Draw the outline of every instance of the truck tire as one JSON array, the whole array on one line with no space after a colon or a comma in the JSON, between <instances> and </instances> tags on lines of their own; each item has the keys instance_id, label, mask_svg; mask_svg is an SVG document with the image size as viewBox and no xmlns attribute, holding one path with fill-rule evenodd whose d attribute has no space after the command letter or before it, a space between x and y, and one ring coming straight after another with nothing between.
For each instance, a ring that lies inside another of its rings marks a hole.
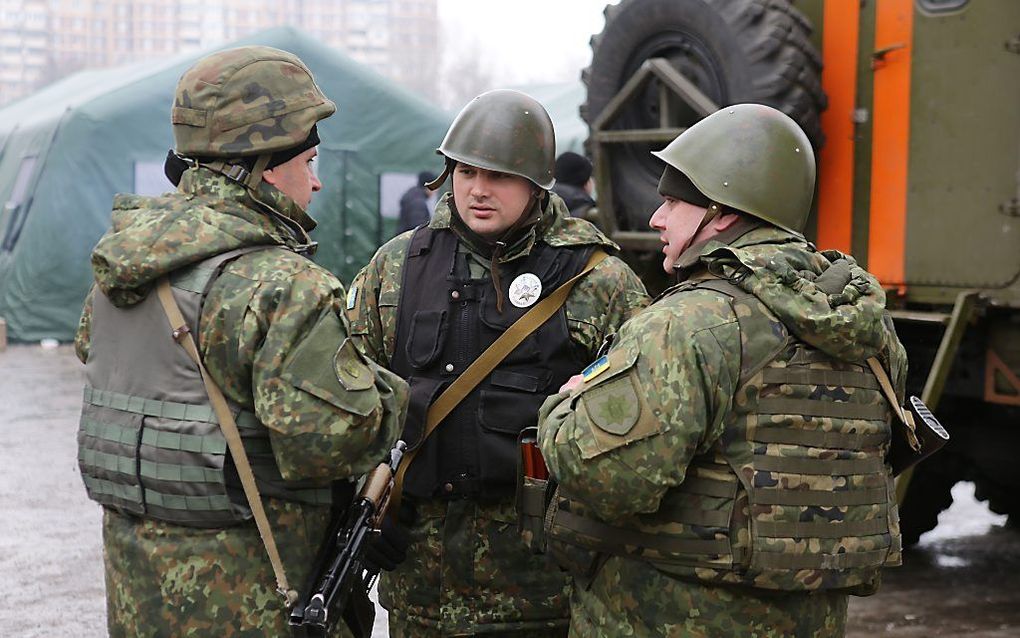
<instances>
[{"instance_id":1,"label":"truck tire","mask_svg":"<svg viewBox=\"0 0 1020 638\"><path fill-rule=\"evenodd\" d=\"M779 109L801 124L816 149L824 142L819 118L827 103L820 83L821 57L810 42L811 25L787 0L623 0L604 9L605 28L590 41L593 51L592 63L581 75L587 89L587 101L581 108L581 116L590 125L646 59L663 57L719 106L747 102L763 103ZM648 153L666 144L627 143L612 146L612 184L619 225L625 229L646 230L649 214L660 203L655 189L663 164ZM659 127L658 83L652 81L642 97L622 110L612 128L620 129ZM680 126L691 126L700 116L684 105L677 106L674 115Z\"/></svg>"}]
</instances>

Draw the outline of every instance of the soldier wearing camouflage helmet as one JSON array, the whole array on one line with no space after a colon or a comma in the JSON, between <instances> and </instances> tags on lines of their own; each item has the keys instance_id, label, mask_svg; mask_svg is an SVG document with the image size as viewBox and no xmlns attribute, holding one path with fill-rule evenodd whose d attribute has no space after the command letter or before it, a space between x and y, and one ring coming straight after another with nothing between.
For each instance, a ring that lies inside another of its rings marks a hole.
<instances>
[{"instance_id":1,"label":"soldier wearing camouflage helmet","mask_svg":"<svg viewBox=\"0 0 1020 638\"><path fill-rule=\"evenodd\" d=\"M649 222L662 238L665 270L681 281L622 327L609 350L541 407L539 445L560 488L548 511L548 551L575 575L570 636L843 636L849 595L873 593L882 566L899 564L901 547L893 483L884 455L889 445L891 408L879 387L889 377L902 397L907 361L885 309L885 295L877 281L846 254L818 250L801 235L811 206L816 164L807 137L790 117L762 104L743 104L721 109L687 130L656 155L667 163L658 188L664 200ZM874 373L869 360L889 372Z\"/></svg>"},{"instance_id":2,"label":"soldier wearing camouflage helmet","mask_svg":"<svg viewBox=\"0 0 1020 638\"><path fill-rule=\"evenodd\" d=\"M424 421L431 404L480 354L536 303L581 271L596 250L614 254L618 248L586 220L571 218L562 200L548 190L553 186L554 134L550 117L536 100L516 91L498 90L479 95L459 113L438 150L447 163L443 175L431 184L434 189L452 174L452 193L440 200L431 223L400 235L382 247L353 282L347 308L353 334L366 353L410 381L411 399L403 437L418 450L406 473L401 511L370 551L377 566L387 570L380 581L380 601L389 611L390 635L415 637L448 635L565 636L568 619L568 578L529 550L517 533L514 500L518 433L535 424L540 403L593 356L603 339L648 302L641 282L619 258L609 256L577 282L562 307L514 350L440 422L433 434L422 441Z\"/></svg>"},{"instance_id":3,"label":"soldier wearing camouflage helmet","mask_svg":"<svg viewBox=\"0 0 1020 638\"><path fill-rule=\"evenodd\" d=\"M76 352L86 366L86 388L78 437L80 470L90 497L102 504L108 623L110 636L289 635L286 607L303 587L334 507L346 505L353 491L349 481L379 463L398 434L406 399L406 383L361 356L349 342L341 308L345 293L341 282L306 257L314 246L306 234L316 225L304 209L321 186L311 166L318 141L316 124L336 111L297 56L273 48L254 46L221 51L196 62L179 80L171 115L176 148L166 168L178 190L160 197L116 196L111 227L91 254L95 284L87 300L76 339ZM269 541L259 533L249 504L260 501L280 559L270 558ZM230 430L219 417L223 405L236 423L244 453L229 451ZM247 474L235 469L248 458L260 498L248 499L240 486ZM226 400L217 403L216 387Z\"/></svg>"}]
</instances>

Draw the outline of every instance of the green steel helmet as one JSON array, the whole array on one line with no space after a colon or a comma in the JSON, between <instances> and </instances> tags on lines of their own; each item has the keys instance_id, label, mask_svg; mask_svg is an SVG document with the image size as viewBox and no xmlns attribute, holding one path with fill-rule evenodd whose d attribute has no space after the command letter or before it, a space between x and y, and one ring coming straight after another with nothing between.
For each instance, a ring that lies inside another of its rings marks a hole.
<instances>
[{"instance_id":1,"label":"green steel helmet","mask_svg":"<svg viewBox=\"0 0 1020 638\"><path fill-rule=\"evenodd\" d=\"M711 200L759 218L790 231L801 233L805 226L813 198L816 170L814 154L808 137L795 121L775 108L760 104L739 104L723 108L691 126L662 150L652 153L688 177L698 190Z\"/></svg>"},{"instance_id":2,"label":"green steel helmet","mask_svg":"<svg viewBox=\"0 0 1020 638\"><path fill-rule=\"evenodd\" d=\"M323 94L306 65L294 54L266 46L247 46L217 52L201 59L183 74L177 85L171 116L176 152L187 157L201 156L226 158L269 154L293 147L305 141L315 124L336 112L336 105Z\"/></svg>"},{"instance_id":3,"label":"green steel helmet","mask_svg":"<svg viewBox=\"0 0 1020 638\"><path fill-rule=\"evenodd\" d=\"M452 160L477 167L524 177L543 189L551 189L554 183L555 138L552 120L543 106L531 96L515 90L500 89L484 93L476 97L463 108L450 127L437 152Z\"/></svg>"}]
</instances>

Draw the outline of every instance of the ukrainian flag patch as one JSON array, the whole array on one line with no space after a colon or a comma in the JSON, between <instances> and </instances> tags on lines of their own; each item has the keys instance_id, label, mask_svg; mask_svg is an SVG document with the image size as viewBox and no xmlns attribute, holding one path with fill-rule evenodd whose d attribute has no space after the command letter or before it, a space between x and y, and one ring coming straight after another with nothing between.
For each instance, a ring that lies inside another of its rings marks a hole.
<instances>
[{"instance_id":1,"label":"ukrainian flag patch","mask_svg":"<svg viewBox=\"0 0 1020 638\"><path fill-rule=\"evenodd\" d=\"M602 356L583 370L581 374L585 382L589 382L590 381L607 370L611 367L609 362L607 356Z\"/></svg>"}]
</instances>

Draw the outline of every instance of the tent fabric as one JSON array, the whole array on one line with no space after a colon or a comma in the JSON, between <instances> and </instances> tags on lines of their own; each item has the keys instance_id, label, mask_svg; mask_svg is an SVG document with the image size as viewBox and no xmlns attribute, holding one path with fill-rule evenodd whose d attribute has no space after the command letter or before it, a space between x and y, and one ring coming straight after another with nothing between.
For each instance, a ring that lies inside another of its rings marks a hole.
<instances>
[{"instance_id":1,"label":"tent fabric","mask_svg":"<svg viewBox=\"0 0 1020 638\"><path fill-rule=\"evenodd\" d=\"M6 319L11 340L33 341L45 338L72 340L82 303L92 282L88 254L108 227L112 197L119 192L134 192L138 165L161 168L167 149L173 146L168 114L177 80L196 60L214 50L254 43L295 52L309 67L323 91L339 105L337 114L321 123L318 171L324 187L308 211L320 222L312 237L321 243L315 260L348 282L369 259L378 245L392 234L393 221L380 215L380 177L387 173L417 174L420 170L440 171L442 164L435 151L450 121L450 116L330 48L288 26L272 29L215 49L121 68L81 72L0 109L0 260L0 316Z\"/></svg>"},{"instance_id":2,"label":"tent fabric","mask_svg":"<svg viewBox=\"0 0 1020 638\"><path fill-rule=\"evenodd\" d=\"M586 97L586 92L582 82L579 80L565 83L533 84L512 87L531 96L544 105L554 124L557 148L556 155L569 151L585 155L584 145L588 137L589 131L587 123L581 118L579 110Z\"/></svg>"}]
</instances>

